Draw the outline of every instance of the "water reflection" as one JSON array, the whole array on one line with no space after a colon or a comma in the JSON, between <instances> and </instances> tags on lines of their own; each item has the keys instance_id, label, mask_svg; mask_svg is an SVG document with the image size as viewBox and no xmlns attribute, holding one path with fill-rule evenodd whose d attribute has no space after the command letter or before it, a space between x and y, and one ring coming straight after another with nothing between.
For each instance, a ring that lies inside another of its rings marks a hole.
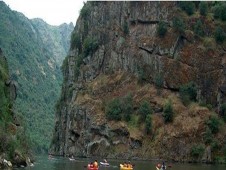
<instances>
[{"instance_id":1,"label":"water reflection","mask_svg":"<svg viewBox=\"0 0 226 170\"><path fill-rule=\"evenodd\" d=\"M90 162L94 160L88 159L78 159L71 161L68 158L56 157L49 159L47 155L43 155L45 156L38 156L36 157L36 161L34 165L34 167L18 168L16 169L19 170L87 170L86 165ZM173 170L224 170L226 169L226 165L217 165L197 164L185 164L178 163L174 164L170 164L173 166L166 169ZM143 161L131 161L135 166L134 165L134 170L156 170L155 165L159 162ZM107 167L100 166L99 170L120 170L119 165L119 164L124 162L124 160L108 160L111 166ZM102 161L104 161L102 159L98 159L96 160Z\"/></svg>"}]
</instances>

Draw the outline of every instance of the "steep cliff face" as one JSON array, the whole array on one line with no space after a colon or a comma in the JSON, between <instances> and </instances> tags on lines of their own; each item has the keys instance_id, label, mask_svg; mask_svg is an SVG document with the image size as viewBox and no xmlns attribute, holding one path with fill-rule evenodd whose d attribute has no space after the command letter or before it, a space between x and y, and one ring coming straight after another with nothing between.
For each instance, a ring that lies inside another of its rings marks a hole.
<instances>
[{"instance_id":1,"label":"steep cliff face","mask_svg":"<svg viewBox=\"0 0 226 170\"><path fill-rule=\"evenodd\" d=\"M30 148L28 144L28 139L21 121L19 117L15 114L13 104L16 98L16 89L15 82L11 81L9 76L8 63L6 58L3 53L0 47L0 168L3 168L12 166L19 166L21 165L26 166L31 163L29 158L30 154Z\"/></svg>"},{"instance_id":2,"label":"steep cliff face","mask_svg":"<svg viewBox=\"0 0 226 170\"><path fill-rule=\"evenodd\" d=\"M208 127L206 123L212 115L210 110L197 104L186 106L181 102L178 93L180 87L190 82L194 82L198 88L197 95L197 100L209 103L215 108L224 102L225 96L224 92L225 80L224 68L225 52L220 46L213 42L211 47L203 43L203 39L197 37L188 25L183 34L178 33L173 27L173 17L180 16L188 23L197 20L196 16L189 18L178 7L176 2L88 2L82 9L74 31L72 35L71 48L68 56L65 60L62 68L64 76L64 83L62 89L61 99L58 104L56 118L55 132L51 149L52 153L63 155L92 156L101 156L117 158L165 158L177 160L190 160L198 155L199 159L211 161L211 150L208 144L204 140L205 129ZM132 97L133 109L131 114L132 118L129 122L109 120L106 115L107 105L112 99L126 97L129 93ZM146 135L144 125L137 124L138 108L143 99L149 102L154 111L152 118L152 134ZM175 114L173 122L168 124L164 123L163 115L164 106L167 99L171 100ZM167 25L167 32L164 37L158 37L157 29L162 21ZM192 155L193 151L200 143L203 148L203 154ZM221 131L216 138L220 141L225 138L225 132ZM208 34L213 34L214 29L207 25ZM214 26L214 21L205 17L204 21L209 22ZM160 92L157 80L162 80ZM224 142L219 142L220 148L224 147ZM141 79L144 83L140 84Z\"/></svg>"},{"instance_id":3,"label":"steep cliff face","mask_svg":"<svg viewBox=\"0 0 226 170\"><path fill-rule=\"evenodd\" d=\"M62 82L62 75L60 68L62 61L65 57L69 48L71 30L73 30L73 25L63 24L59 26L51 26L42 20L40 19L36 19L30 20L22 14L11 10L2 0L0 3L0 46L8 58L10 75L12 80L16 81L18 97L16 98L15 104L18 114L21 114L25 119L27 130L31 138L33 144L37 150L48 150L54 124L54 106L60 94L60 85Z\"/></svg>"}]
</instances>

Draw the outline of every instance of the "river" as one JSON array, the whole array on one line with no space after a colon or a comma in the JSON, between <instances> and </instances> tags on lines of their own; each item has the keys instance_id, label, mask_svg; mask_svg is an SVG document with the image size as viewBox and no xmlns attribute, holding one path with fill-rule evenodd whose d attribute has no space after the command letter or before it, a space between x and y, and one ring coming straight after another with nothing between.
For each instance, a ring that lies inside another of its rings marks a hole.
<instances>
[{"instance_id":1,"label":"river","mask_svg":"<svg viewBox=\"0 0 226 170\"><path fill-rule=\"evenodd\" d=\"M17 170L84 170L88 169L86 167L87 163L91 161L91 159L80 159L80 158L73 161L71 161L67 158L59 157L55 157L51 159L48 159L48 156L44 155L46 156L37 156L33 167L20 168L14 169ZM170 163L171 167L166 168L172 170L224 170L226 169L226 165L218 164L212 164L214 165L206 164L190 164L184 163L186 164L178 163ZM156 170L155 166L158 162L150 161L131 161L131 163L135 165L133 170ZM100 167L99 170L120 170L119 165L119 164L123 162L124 161L116 160L108 160L109 164L110 162L110 167ZM103 160L99 159L97 160L101 161Z\"/></svg>"}]
</instances>

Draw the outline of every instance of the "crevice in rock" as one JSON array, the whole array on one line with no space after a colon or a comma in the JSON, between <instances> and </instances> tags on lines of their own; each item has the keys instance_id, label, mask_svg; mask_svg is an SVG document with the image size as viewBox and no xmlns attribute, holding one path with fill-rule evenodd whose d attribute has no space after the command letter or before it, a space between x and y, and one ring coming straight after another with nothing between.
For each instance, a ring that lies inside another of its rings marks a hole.
<instances>
[{"instance_id":1,"label":"crevice in rock","mask_svg":"<svg viewBox=\"0 0 226 170\"><path fill-rule=\"evenodd\" d=\"M154 49L152 48L153 49L148 49L144 47L140 46L139 45L139 49L143 50L151 54L153 53Z\"/></svg>"},{"instance_id":2,"label":"crevice in rock","mask_svg":"<svg viewBox=\"0 0 226 170\"><path fill-rule=\"evenodd\" d=\"M161 21L157 20L149 20L135 19L131 19L130 22L132 24L149 24L147 25L152 24L157 24ZM167 21L163 21L169 26L170 25Z\"/></svg>"},{"instance_id":3,"label":"crevice in rock","mask_svg":"<svg viewBox=\"0 0 226 170\"><path fill-rule=\"evenodd\" d=\"M179 48L183 46L183 40L182 36L179 36L176 41L175 46L174 44L173 55L173 59L175 56L176 51L177 52Z\"/></svg>"}]
</instances>

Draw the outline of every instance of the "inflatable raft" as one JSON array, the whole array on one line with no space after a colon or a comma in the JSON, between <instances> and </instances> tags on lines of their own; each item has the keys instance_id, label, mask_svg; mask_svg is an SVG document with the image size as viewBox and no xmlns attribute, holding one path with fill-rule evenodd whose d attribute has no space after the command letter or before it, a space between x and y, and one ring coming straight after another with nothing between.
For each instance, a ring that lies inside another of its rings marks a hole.
<instances>
[{"instance_id":1,"label":"inflatable raft","mask_svg":"<svg viewBox=\"0 0 226 170\"><path fill-rule=\"evenodd\" d=\"M133 167L126 167L122 165L124 164L120 164L120 170L133 170Z\"/></svg>"}]
</instances>

